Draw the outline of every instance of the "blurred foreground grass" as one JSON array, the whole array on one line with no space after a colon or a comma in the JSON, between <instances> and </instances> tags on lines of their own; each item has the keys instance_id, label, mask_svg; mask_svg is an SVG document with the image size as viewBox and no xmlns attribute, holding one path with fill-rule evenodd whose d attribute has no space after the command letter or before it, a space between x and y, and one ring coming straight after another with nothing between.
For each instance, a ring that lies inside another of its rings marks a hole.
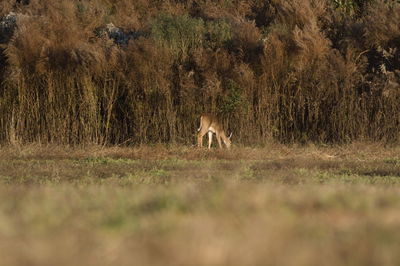
<instances>
[{"instance_id":1,"label":"blurred foreground grass","mask_svg":"<svg viewBox=\"0 0 400 266\"><path fill-rule=\"evenodd\" d=\"M275 145L263 148L236 148L230 151L218 150L207 151L184 147L147 146L131 148L102 147L68 148L41 146L3 147L0 152L0 257L3 265L350 265L400 265L400 148L360 143L347 146L323 147L290 147Z\"/></svg>"}]
</instances>

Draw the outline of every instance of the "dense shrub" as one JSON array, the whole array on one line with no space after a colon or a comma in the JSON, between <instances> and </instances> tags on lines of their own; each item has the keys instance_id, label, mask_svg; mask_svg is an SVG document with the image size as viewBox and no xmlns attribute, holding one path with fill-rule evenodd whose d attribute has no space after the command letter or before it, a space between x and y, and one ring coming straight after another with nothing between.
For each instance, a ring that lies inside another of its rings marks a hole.
<instances>
[{"instance_id":1,"label":"dense shrub","mask_svg":"<svg viewBox=\"0 0 400 266\"><path fill-rule=\"evenodd\" d=\"M247 144L259 144L273 139L283 142L345 142L364 139L369 140L398 141L400 136L400 2L384 0L344 1L325 0L217 1L192 0L184 1L113 0L77 1L19 1L5 0L0 3L0 17L12 11L17 14L17 25L11 39L0 46L0 139L1 143L18 142L33 142L75 144L87 143L116 144L167 142L193 143L201 112L213 112L220 116L226 128L234 132L235 142ZM110 35L98 34L107 25L115 25L121 34L131 34L124 42L116 42Z\"/></svg>"}]
</instances>

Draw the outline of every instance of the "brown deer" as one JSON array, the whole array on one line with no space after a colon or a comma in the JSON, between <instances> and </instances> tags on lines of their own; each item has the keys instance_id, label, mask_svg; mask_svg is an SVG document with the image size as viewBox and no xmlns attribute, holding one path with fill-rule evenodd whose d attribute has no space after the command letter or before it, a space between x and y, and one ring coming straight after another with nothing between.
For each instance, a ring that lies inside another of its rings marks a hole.
<instances>
[{"instance_id":1,"label":"brown deer","mask_svg":"<svg viewBox=\"0 0 400 266\"><path fill-rule=\"evenodd\" d=\"M228 149L229 149L231 145L231 141L230 139L232 135L232 132L229 137L227 137L221 123L219 121L214 115L210 114L203 114L200 118L200 126L198 130L197 139L198 143L198 147L202 147L203 140L203 136L207 133L208 133L208 149L212 148L211 147L213 134L216 134L217 140L220 148L222 148L221 138L224 143Z\"/></svg>"}]
</instances>

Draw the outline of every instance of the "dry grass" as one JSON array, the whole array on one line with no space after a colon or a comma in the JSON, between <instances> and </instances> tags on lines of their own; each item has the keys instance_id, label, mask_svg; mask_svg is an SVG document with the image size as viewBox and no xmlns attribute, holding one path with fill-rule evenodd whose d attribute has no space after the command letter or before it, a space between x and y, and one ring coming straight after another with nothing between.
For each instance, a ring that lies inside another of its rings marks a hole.
<instances>
[{"instance_id":1,"label":"dry grass","mask_svg":"<svg viewBox=\"0 0 400 266\"><path fill-rule=\"evenodd\" d=\"M357 143L346 146L286 146L275 144L262 148L235 147L231 151L219 150L206 151L182 146L92 147L72 148L36 145L15 147L2 147L0 155L0 256L4 265L173 265L397 265L400 261L399 250L400 165L399 148L369 143Z\"/></svg>"},{"instance_id":2,"label":"dry grass","mask_svg":"<svg viewBox=\"0 0 400 266\"><path fill-rule=\"evenodd\" d=\"M10 0L4 0L0 5L0 16L5 15L12 11L18 13L17 25L13 38L0 46L0 143L43 143L75 145L92 143L109 145L124 144L174 143L187 144L191 142L201 113L210 112L220 115L224 125L234 132L236 140L244 144L265 143L272 139L286 143L345 143L356 140L384 141L391 143L399 141L400 81L399 17L400 3L393 1L274 0L228 1L181 0L161 1L140 0L22 1L16 5ZM128 42L117 43L100 33L109 22L133 38Z\"/></svg>"}]
</instances>

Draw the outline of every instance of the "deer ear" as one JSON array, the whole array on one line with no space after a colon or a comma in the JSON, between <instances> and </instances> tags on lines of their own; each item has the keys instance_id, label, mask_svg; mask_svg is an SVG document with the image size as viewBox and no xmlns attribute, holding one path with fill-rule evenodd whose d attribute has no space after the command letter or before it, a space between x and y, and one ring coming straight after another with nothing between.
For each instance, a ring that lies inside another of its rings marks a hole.
<instances>
[{"instance_id":1,"label":"deer ear","mask_svg":"<svg viewBox=\"0 0 400 266\"><path fill-rule=\"evenodd\" d=\"M233 133L232 131L228 138L229 139L231 139Z\"/></svg>"}]
</instances>

